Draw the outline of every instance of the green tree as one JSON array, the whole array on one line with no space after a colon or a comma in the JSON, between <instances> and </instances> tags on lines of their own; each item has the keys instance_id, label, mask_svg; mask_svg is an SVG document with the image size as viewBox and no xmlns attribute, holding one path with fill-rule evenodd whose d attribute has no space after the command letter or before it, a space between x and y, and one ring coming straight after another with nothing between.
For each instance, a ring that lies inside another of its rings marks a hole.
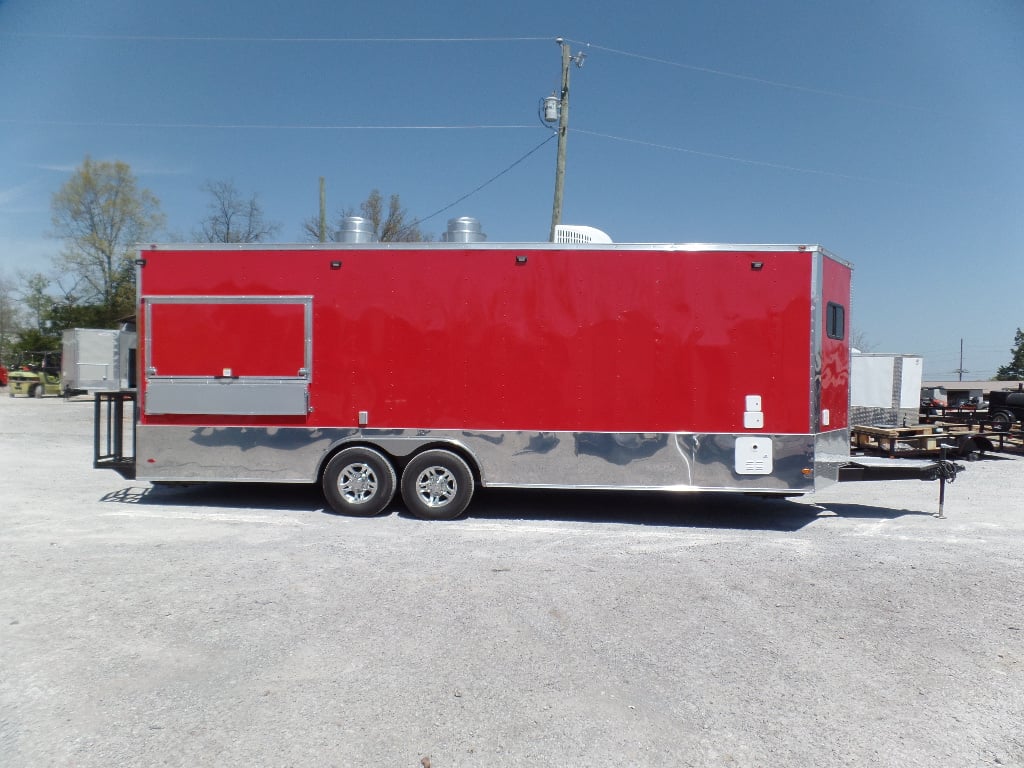
<instances>
[{"instance_id":1,"label":"green tree","mask_svg":"<svg viewBox=\"0 0 1024 768\"><path fill-rule=\"evenodd\" d=\"M1014 347L1010 350L1011 356L1010 362L1006 365L1000 367L996 372L995 380L1005 381L1012 380L1024 380L1024 332L1021 328L1017 328L1014 340Z\"/></svg>"},{"instance_id":2,"label":"green tree","mask_svg":"<svg viewBox=\"0 0 1024 768\"><path fill-rule=\"evenodd\" d=\"M26 352L47 352L60 350L61 344L61 339L60 335L55 336L51 333L30 328L23 331L16 342L12 346L12 357L15 362Z\"/></svg>"},{"instance_id":3,"label":"green tree","mask_svg":"<svg viewBox=\"0 0 1024 768\"><path fill-rule=\"evenodd\" d=\"M53 304L47 314L47 318L50 328L59 333L71 328L105 328L116 327L116 323L111 320L105 308L99 305L91 304L77 304L73 302L58 302Z\"/></svg>"},{"instance_id":4,"label":"green tree","mask_svg":"<svg viewBox=\"0 0 1024 768\"><path fill-rule=\"evenodd\" d=\"M55 300L50 291L51 281L47 276L41 273L21 274L22 285L19 298L28 313L28 322L25 330L33 330L41 334L45 333L47 329L47 318Z\"/></svg>"},{"instance_id":5,"label":"green tree","mask_svg":"<svg viewBox=\"0 0 1024 768\"><path fill-rule=\"evenodd\" d=\"M201 222L199 230L193 234L198 242L224 243L250 243L263 242L272 238L280 228L279 224L267 221L256 194L247 199L243 199L232 181L207 181L201 189L210 195L208 214Z\"/></svg>"},{"instance_id":6,"label":"green tree","mask_svg":"<svg viewBox=\"0 0 1024 768\"><path fill-rule=\"evenodd\" d=\"M17 297L22 307L21 317L22 321L17 331L17 338L11 345L11 357L16 360L22 353L30 351L50 351L59 349L61 341L61 329L54 326L51 317L55 299L51 292L51 279L41 273L19 273L20 284Z\"/></svg>"},{"instance_id":7,"label":"green tree","mask_svg":"<svg viewBox=\"0 0 1024 768\"><path fill-rule=\"evenodd\" d=\"M0 365L11 361L12 347L20 330L19 323L19 308L16 300L14 283L0 273Z\"/></svg>"},{"instance_id":8,"label":"green tree","mask_svg":"<svg viewBox=\"0 0 1024 768\"><path fill-rule=\"evenodd\" d=\"M78 292L79 281L62 274L53 280L50 287L57 290L45 314L48 327L58 334L69 328L116 328L125 317L127 313L121 312L114 317L103 304L85 302ZM130 310L131 315L135 312L133 304Z\"/></svg>"},{"instance_id":9,"label":"green tree","mask_svg":"<svg viewBox=\"0 0 1024 768\"><path fill-rule=\"evenodd\" d=\"M402 208L399 194L391 194L385 207L383 195L375 188L368 196L359 206L358 213L352 208L343 209L338 216L336 227L328 233L328 239L334 241L340 240L342 223L345 218L354 215L360 215L368 220L377 239L382 242L422 242L432 239L420 230L417 220L409 220L407 210ZM320 228L319 216L314 216L303 222L303 230L309 239L315 241L319 240Z\"/></svg>"},{"instance_id":10,"label":"green tree","mask_svg":"<svg viewBox=\"0 0 1024 768\"><path fill-rule=\"evenodd\" d=\"M122 162L93 161L88 155L82 165L51 199L51 210L54 236L64 241L64 248L58 259L58 266L77 281L82 302L102 306L106 324L130 313L134 303L134 246L149 239L163 226L164 220L157 198L148 190L139 188L129 166Z\"/></svg>"}]
</instances>

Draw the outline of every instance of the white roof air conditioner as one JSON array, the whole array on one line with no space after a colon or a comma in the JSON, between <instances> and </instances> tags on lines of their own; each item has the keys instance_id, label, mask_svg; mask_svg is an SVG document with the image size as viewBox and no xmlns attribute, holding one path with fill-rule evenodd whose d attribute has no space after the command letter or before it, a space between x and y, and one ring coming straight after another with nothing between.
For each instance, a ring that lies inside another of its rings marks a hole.
<instances>
[{"instance_id":1,"label":"white roof air conditioner","mask_svg":"<svg viewBox=\"0 0 1024 768\"><path fill-rule=\"evenodd\" d=\"M555 230L555 243L568 244L609 244L613 242L609 235L602 231L593 227L586 226L556 225Z\"/></svg>"}]
</instances>

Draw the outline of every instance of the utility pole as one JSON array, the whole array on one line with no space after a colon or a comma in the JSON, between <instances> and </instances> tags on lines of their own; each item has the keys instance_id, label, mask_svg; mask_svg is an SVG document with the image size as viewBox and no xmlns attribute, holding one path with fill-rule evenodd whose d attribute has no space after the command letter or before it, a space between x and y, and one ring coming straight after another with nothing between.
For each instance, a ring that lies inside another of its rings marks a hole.
<instances>
[{"instance_id":1,"label":"utility pole","mask_svg":"<svg viewBox=\"0 0 1024 768\"><path fill-rule=\"evenodd\" d=\"M580 52L572 57L570 53L570 44L562 38L556 38L556 42L561 48L561 89L558 101L558 136L554 196L552 212L552 220L549 241L555 242L555 228L561 222L566 156L566 149L569 113L569 103L570 63L575 63L578 68L582 68L586 54Z\"/></svg>"},{"instance_id":2,"label":"utility pole","mask_svg":"<svg viewBox=\"0 0 1024 768\"><path fill-rule=\"evenodd\" d=\"M318 239L321 243L326 242L326 206L325 183L324 177L319 177L319 207L318 230Z\"/></svg>"},{"instance_id":3,"label":"utility pole","mask_svg":"<svg viewBox=\"0 0 1024 768\"><path fill-rule=\"evenodd\" d=\"M561 86L559 106L559 117L556 168L551 227L549 241L555 242L555 228L560 223L562 211L566 154L569 105L569 82L570 46L561 37L555 41L561 46Z\"/></svg>"},{"instance_id":4,"label":"utility pole","mask_svg":"<svg viewBox=\"0 0 1024 768\"><path fill-rule=\"evenodd\" d=\"M962 337L960 340L960 360L959 367L956 371L959 377L959 381L963 381L963 374L969 372L964 368L963 353L963 345L964 341Z\"/></svg>"}]
</instances>

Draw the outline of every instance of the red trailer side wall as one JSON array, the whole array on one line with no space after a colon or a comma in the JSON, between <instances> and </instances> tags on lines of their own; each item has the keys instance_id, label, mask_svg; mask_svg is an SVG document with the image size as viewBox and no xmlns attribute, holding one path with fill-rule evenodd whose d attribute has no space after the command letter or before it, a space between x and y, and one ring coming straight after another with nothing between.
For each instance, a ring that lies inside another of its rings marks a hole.
<instances>
[{"instance_id":1,"label":"red trailer side wall","mask_svg":"<svg viewBox=\"0 0 1024 768\"><path fill-rule=\"evenodd\" d=\"M821 376L821 410L829 414L828 425L822 420L820 431L828 431L848 427L848 419L850 388L850 314L851 272L848 266L826 257L823 261L823 289L822 304L823 320ZM833 338L841 334L829 334L829 304L842 307L843 318L841 338Z\"/></svg>"},{"instance_id":2,"label":"red trailer side wall","mask_svg":"<svg viewBox=\"0 0 1024 768\"><path fill-rule=\"evenodd\" d=\"M637 432L742 432L746 395L761 396L765 434L810 432L812 251L673 251L665 249L540 249L494 248L145 251L140 276L141 296L313 296L311 413L306 417L142 415L143 424L303 424L311 426L356 426L359 411L367 411L369 428ZM165 368L217 376L222 361L233 361L234 375L279 375L301 359L293 348L277 350L266 340L295 336L295 316L280 308L265 312L259 306L212 311L219 325L212 328L205 315L184 321L188 308L153 306L153 353ZM845 377L843 353L826 344L822 405L845 417L838 389L824 381ZM842 294L842 280L826 271L825 284Z\"/></svg>"}]
</instances>

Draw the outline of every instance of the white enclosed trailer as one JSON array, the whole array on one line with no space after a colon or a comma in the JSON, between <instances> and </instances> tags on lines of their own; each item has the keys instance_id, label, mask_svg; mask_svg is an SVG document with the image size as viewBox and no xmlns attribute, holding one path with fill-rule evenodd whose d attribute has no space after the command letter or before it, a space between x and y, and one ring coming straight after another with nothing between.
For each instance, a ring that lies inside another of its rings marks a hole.
<instances>
[{"instance_id":1,"label":"white enclosed trailer","mask_svg":"<svg viewBox=\"0 0 1024 768\"><path fill-rule=\"evenodd\" d=\"M854 351L851 356L850 426L904 426L917 424L923 372L923 358L918 355L866 353Z\"/></svg>"},{"instance_id":2,"label":"white enclosed trailer","mask_svg":"<svg viewBox=\"0 0 1024 768\"><path fill-rule=\"evenodd\" d=\"M124 389L135 386L135 350L137 346L137 335L133 330L91 329L74 328L63 331L62 380L62 392L66 396L116 389Z\"/></svg>"}]
</instances>

